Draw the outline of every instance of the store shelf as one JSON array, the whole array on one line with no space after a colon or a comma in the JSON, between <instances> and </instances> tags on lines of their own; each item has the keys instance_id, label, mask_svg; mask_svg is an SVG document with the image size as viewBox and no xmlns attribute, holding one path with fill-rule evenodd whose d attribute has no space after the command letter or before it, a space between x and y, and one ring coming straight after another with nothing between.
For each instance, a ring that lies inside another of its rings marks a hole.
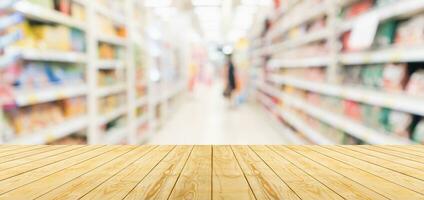
<instances>
[{"instance_id":1,"label":"store shelf","mask_svg":"<svg viewBox=\"0 0 424 200\"><path fill-rule=\"evenodd\" d=\"M361 16L375 16L380 22L386 20L393 18L399 17L408 16L418 13L424 10L424 1L420 0L401 0L403 1L398 1L382 7L374 9L368 12ZM340 31L343 32L348 30L352 28L358 19L354 17L354 19L343 22L340 27Z\"/></svg>"},{"instance_id":2,"label":"store shelf","mask_svg":"<svg viewBox=\"0 0 424 200\"><path fill-rule=\"evenodd\" d=\"M314 5L314 9L308 9L308 12L303 13L296 18L289 21L281 21L281 23L279 27L268 34L266 38L268 40L270 40L283 34L292 28L300 25L318 17L323 16L327 13L327 5L324 3L320 3L319 5L315 6ZM306 3L310 3L311 2L303 1Z\"/></svg>"},{"instance_id":3,"label":"store shelf","mask_svg":"<svg viewBox=\"0 0 424 200\"><path fill-rule=\"evenodd\" d=\"M278 58L270 60L268 64L268 67L272 69L287 68L295 68L316 67L325 67L329 64L330 60L331 59L327 56L316 56L318 57L298 58Z\"/></svg>"},{"instance_id":4,"label":"store shelf","mask_svg":"<svg viewBox=\"0 0 424 200\"><path fill-rule=\"evenodd\" d=\"M316 42L322 40L326 40L329 35L329 29L322 29L324 30L315 31L302 36L279 43L274 44L260 49L259 54L263 55L266 54L275 54L279 53L284 50L293 48L308 44L309 43Z\"/></svg>"},{"instance_id":5,"label":"store shelf","mask_svg":"<svg viewBox=\"0 0 424 200\"><path fill-rule=\"evenodd\" d=\"M116 69L120 69L124 68L124 62L120 60L98 60L96 64L96 65L99 69L110 70Z\"/></svg>"},{"instance_id":6,"label":"store shelf","mask_svg":"<svg viewBox=\"0 0 424 200\"><path fill-rule=\"evenodd\" d=\"M416 97L405 94L399 93L380 92L368 89L351 87L342 85L336 85L316 82L299 79L294 77L274 75L270 79L274 82L280 84L284 84L289 85L305 90L321 94L329 95L369 104L382 107L387 107L392 109L406 112L419 115L424 116L424 98Z\"/></svg>"},{"instance_id":7,"label":"store shelf","mask_svg":"<svg viewBox=\"0 0 424 200\"><path fill-rule=\"evenodd\" d=\"M332 141L324 136L323 135L323 134L312 128L304 121L291 111L285 108L281 108L283 109L280 109L280 114L284 119L284 120L304 135L311 141L315 144L321 145L325 145L334 144L336 143Z\"/></svg>"},{"instance_id":8,"label":"store shelf","mask_svg":"<svg viewBox=\"0 0 424 200\"><path fill-rule=\"evenodd\" d=\"M126 127L117 127L119 128L114 128L110 130L106 133L102 142L102 144L119 144L119 142L124 141L127 136L127 133L128 131Z\"/></svg>"},{"instance_id":9,"label":"store shelf","mask_svg":"<svg viewBox=\"0 0 424 200\"><path fill-rule=\"evenodd\" d=\"M121 116L122 115L126 114L127 110L127 107L124 105L116 109L115 110L105 114L99 115L101 116L98 121L97 123L98 125L102 125L107 123Z\"/></svg>"},{"instance_id":10,"label":"store shelf","mask_svg":"<svg viewBox=\"0 0 424 200\"><path fill-rule=\"evenodd\" d=\"M113 23L120 25L125 25L125 17L122 15L118 14L110 9L99 3L94 3L96 4L95 7L96 12L104 17L108 18L113 21Z\"/></svg>"},{"instance_id":11,"label":"store shelf","mask_svg":"<svg viewBox=\"0 0 424 200\"><path fill-rule=\"evenodd\" d=\"M358 122L356 122L342 115L334 113L327 111L315 106L311 105L303 100L299 98L288 95L282 92L281 94L281 98L283 102L297 109L302 111L315 118L332 126L344 131L349 134L366 142L370 144L409 144L413 142L411 140L390 135L390 134L383 131L378 131L365 126Z\"/></svg>"},{"instance_id":12,"label":"store shelf","mask_svg":"<svg viewBox=\"0 0 424 200\"><path fill-rule=\"evenodd\" d=\"M75 52L64 52L53 50L28 49L24 48L7 48L6 51L7 53L18 54L22 59L32 61L44 61L55 62L76 63L86 63L87 61L87 57L85 53Z\"/></svg>"},{"instance_id":13,"label":"store shelf","mask_svg":"<svg viewBox=\"0 0 424 200\"><path fill-rule=\"evenodd\" d=\"M76 85L57 86L53 86L41 89L29 90L15 90L14 92L15 98L15 102L19 107L48 102L86 95L88 90L87 86L83 84L74 84Z\"/></svg>"},{"instance_id":14,"label":"store shelf","mask_svg":"<svg viewBox=\"0 0 424 200\"><path fill-rule=\"evenodd\" d=\"M104 86L99 88L97 95L99 97L103 97L119 93L124 92L126 89L126 85L122 83L123 84L118 84L111 86Z\"/></svg>"},{"instance_id":15,"label":"store shelf","mask_svg":"<svg viewBox=\"0 0 424 200\"><path fill-rule=\"evenodd\" d=\"M19 1L14 5L13 9L18 12L23 14L25 17L39 21L51 23L55 23L64 25L68 26L82 30L85 30L85 23L81 21L76 20L71 17L56 11L46 8L43 7L27 1Z\"/></svg>"},{"instance_id":16,"label":"store shelf","mask_svg":"<svg viewBox=\"0 0 424 200\"><path fill-rule=\"evenodd\" d=\"M143 97L142 97L137 100L136 101L136 105L134 106L139 107L146 105L147 105L148 101L147 102L147 97L145 96Z\"/></svg>"},{"instance_id":17,"label":"store shelf","mask_svg":"<svg viewBox=\"0 0 424 200\"><path fill-rule=\"evenodd\" d=\"M122 38L117 36L113 36L101 35L103 36L98 36L97 38L99 42L109 43L110 44L118 46L126 46L127 40L124 38Z\"/></svg>"},{"instance_id":18,"label":"store shelf","mask_svg":"<svg viewBox=\"0 0 424 200\"><path fill-rule=\"evenodd\" d=\"M67 120L57 125L52 126L42 130L30 133L20 134L21 136L8 143L12 144L46 144L53 141L63 138L74 133L82 130L87 127L88 123L88 117L85 116Z\"/></svg>"},{"instance_id":19,"label":"store shelf","mask_svg":"<svg viewBox=\"0 0 424 200\"><path fill-rule=\"evenodd\" d=\"M364 64L377 63L400 62L420 62L424 61L424 45L419 46L411 47L396 47L385 49L372 51L360 52L349 53L345 53L341 55L341 63L348 65Z\"/></svg>"},{"instance_id":20,"label":"store shelf","mask_svg":"<svg viewBox=\"0 0 424 200\"><path fill-rule=\"evenodd\" d=\"M276 118L275 114L271 113L268 111L266 111L268 117L276 129L278 129L278 132L284 134L284 137L292 144L305 144L307 143L294 132L289 128L283 124ZM261 103L266 107L274 112L279 113L276 109L274 104L262 94L258 94L258 98Z\"/></svg>"}]
</instances>

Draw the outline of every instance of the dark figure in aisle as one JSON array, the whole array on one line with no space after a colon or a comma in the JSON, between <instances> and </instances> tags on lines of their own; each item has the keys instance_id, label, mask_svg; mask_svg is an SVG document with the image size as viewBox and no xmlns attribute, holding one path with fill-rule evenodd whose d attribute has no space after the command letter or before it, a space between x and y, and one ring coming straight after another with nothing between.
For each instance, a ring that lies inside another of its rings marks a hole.
<instances>
[{"instance_id":1,"label":"dark figure in aisle","mask_svg":"<svg viewBox=\"0 0 424 200\"><path fill-rule=\"evenodd\" d=\"M224 96L229 99L232 100L233 94L237 87L236 83L235 70L234 63L233 65L232 59L232 55L230 54L228 55L227 56L227 74L226 72L227 78L226 76L227 80L226 87L224 92Z\"/></svg>"}]
</instances>

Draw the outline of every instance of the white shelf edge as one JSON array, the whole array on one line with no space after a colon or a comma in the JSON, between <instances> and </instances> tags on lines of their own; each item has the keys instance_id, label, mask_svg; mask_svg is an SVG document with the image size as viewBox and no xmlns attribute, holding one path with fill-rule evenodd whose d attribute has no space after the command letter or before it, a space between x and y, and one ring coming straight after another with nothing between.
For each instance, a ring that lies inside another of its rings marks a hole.
<instances>
[{"instance_id":1,"label":"white shelf edge","mask_svg":"<svg viewBox=\"0 0 424 200\"><path fill-rule=\"evenodd\" d=\"M126 90L126 85L124 83L120 83L112 86L105 86L99 87L97 95L99 97L103 97L123 92Z\"/></svg>"},{"instance_id":2,"label":"white shelf edge","mask_svg":"<svg viewBox=\"0 0 424 200\"><path fill-rule=\"evenodd\" d=\"M104 59L100 59L96 62L96 66L100 69L108 69L106 70L115 69L120 69L124 68L124 62L120 60L113 59L109 60Z\"/></svg>"},{"instance_id":3,"label":"white shelf edge","mask_svg":"<svg viewBox=\"0 0 424 200\"><path fill-rule=\"evenodd\" d=\"M42 103L70 98L75 97L86 95L88 91L87 85L83 84L77 84L79 85L54 86L41 89L27 90L15 90L14 93L15 97L15 101L18 106L25 106Z\"/></svg>"},{"instance_id":4,"label":"white shelf edge","mask_svg":"<svg viewBox=\"0 0 424 200\"><path fill-rule=\"evenodd\" d=\"M365 126L346 117L338 114L323 110L319 108L309 104L298 98L287 95L283 93L282 96L283 101L298 109L303 111L316 118L333 126L342 130L355 137L367 142L371 144L411 144L412 141L399 137L391 136L383 131L378 131Z\"/></svg>"},{"instance_id":5,"label":"white shelf edge","mask_svg":"<svg viewBox=\"0 0 424 200\"><path fill-rule=\"evenodd\" d=\"M358 88L350 86L343 86L316 82L304 80L288 76L283 76L275 75L271 76L271 80L276 83L281 84L285 84L289 85L306 90L314 92L331 96L342 97L351 100L369 104L377 106L386 107L401 111L419 115L424 116L424 98L416 97L410 95L398 93L381 92L372 90L370 89Z\"/></svg>"},{"instance_id":6,"label":"white shelf edge","mask_svg":"<svg viewBox=\"0 0 424 200\"><path fill-rule=\"evenodd\" d=\"M275 29L267 35L266 40L270 40L273 39L279 35L280 35L292 28L300 25L313 19L317 18L326 14L327 12L327 5L324 3L320 3L320 5L314 7L316 8L311 11L306 13L300 18L295 19L297 20L292 20L288 22L285 22L281 21L281 24L278 29Z\"/></svg>"},{"instance_id":7,"label":"white shelf edge","mask_svg":"<svg viewBox=\"0 0 424 200\"><path fill-rule=\"evenodd\" d=\"M46 22L61 24L72 27L77 28L81 30L85 30L86 28L84 22L79 21L71 17L54 10L51 10L35 4L25 1L20 1L15 4L13 8L16 11L23 14L26 17L31 19L38 20Z\"/></svg>"},{"instance_id":8,"label":"white shelf edge","mask_svg":"<svg viewBox=\"0 0 424 200\"><path fill-rule=\"evenodd\" d=\"M120 117L118 116L124 115L127 111L127 110L126 106L123 106L116 109L115 110L105 114L101 114L99 115L103 117L100 117L97 122L98 125L102 125L107 123L114 119Z\"/></svg>"},{"instance_id":9,"label":"white shelf edge","mask_svg":"<svg viewBox=\"0 0 424 200\"><path fill-rule=\"evenodd\" d=\"M316 67L325 67L329 65L330 61L330 57L326 56L317 56L317 57L297 58L290 58L292 59L287 58L283 58L273 59L268 63L268 67L273 68L271 69L288 68L295 68Z\"/></svg>"},{"instance_id":10,"label":"white shelf edge","mask_svg":"<svg viewBox=\"0 0 424 200\"><path fill-rule=\"evenodd\" d=\"M419 62L424 61L424 44L420 46L410 47L393 47L385 49L377 50L364 51L360 52L344 53L341 56L341 63L347 65L364 64L377 63L400 62Z\"/></svg>"},{"instance_id":11,"label":"white shelf edge","mask_svg":"<svg viewBox=\"0 0 424 200\"><path fill-rule=\"evenodd\" d=\"M88 126L88 117L84 116L83 117L79 117L67 120L61 123L33 133L23 134L19 137L7 143L12 144L46 144L49 142L60 139L72 134L85 128Z\"/></svg>"},{"instance_id":12,"label":"white shelf edge","mask_svg":"<svg viewBox=\"0 0 424 200\"><path fill-rule=\"evenodd\" d=\"M95 3L95 8L96 12L104 17L108 18L113 21L114 24L123 25L125 25L126 24L125 19L125 17L121 15L116 13L110 9L109 9L103 5L102 5L99 3Z\"/></svg>"},{"instance_id":13,"label":"white shelf edge","mask_svg":"<svg viewBox=\"0 0 424 200\"><path fill-rule=\"evenodd\" d=\"M328 37L330 32L328 27L324 29L320 30L309 33L306 34L293 39L287 40L283 42L278 43L259 49L258 53L262 55L266 54L270 54L277 53L282 50L287 49L298 47L310 43L322 40L324 40Z\"/></svg>"},{"instance_id":14,"label":"white shelf edge","mask_svg":"<svg viewBox=\"0 0 424 200\"><path fill-rule=\"evenodd\" d=\"M67 52L63 51L64 52L49 50L34 49L24 48L14 47L10 47L6 49L6 53L19 54L21 58L25 60L38 61L64 62L73 63L86 63L87 61L87 57L85 53L81 52L70 52L72 51Z\"/></svg>"}]
</instances>

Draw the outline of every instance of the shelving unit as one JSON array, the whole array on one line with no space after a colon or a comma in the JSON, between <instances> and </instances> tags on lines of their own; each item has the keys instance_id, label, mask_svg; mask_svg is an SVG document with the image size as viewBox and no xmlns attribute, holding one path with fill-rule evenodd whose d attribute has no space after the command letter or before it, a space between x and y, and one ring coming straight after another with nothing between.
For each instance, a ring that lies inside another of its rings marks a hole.
<instances>
[{"instance_id":1,"label":"shelving unit","mask_svg":"<svg viewBox=\"0 0 424 200\"><path fill-rule=\"evenodd\" d=\"M17 136L15 133L5 132L4 118L0 122L0 143L21 144L46 144L76 133L85 135L88 144L142 144L154 131L151 117L156 110L150 109L157 104L162 104L168 99L184 91L184 80L180 79L172 90L164 92L162 91L150 90L149 70L152 63L146 61L151 55L142 52L138 52L134 46L142 50L148 48L145 42L146 20L144 14L140 15L145 9L143 4L136 0L122 0L123 14L97 1L81 0L72 0L72 2L81 6L85 13L85 20L81 21L58 11L34 4L27 0L23 0L13 6L13 11L21 13L26 19L52 25L58 25L80 30L85 36L85 51L61 51L46 48L42 49L10 46L5 49L6 55L14 55L26 62L58 63L80 67L84 72L84 82L80 83L43 87L35 89L14 89L14 103L17 108L28 107L40 104L47 103L79 97L83 97L86 101L86 113L83 115L65 119L58 124L53 124L37 131L28 131ZM101 99L116 94L121 94L125 96L125 101L113 110L107 113L101 113L99 109ZM122 37L107 35L98 30L99 19L108 20L113 24L126 30L126 37ZM123 80L115 84L99 85L99 71L123 71ZM109 44L124 51L121 56L113 59L104 59L99 56L99 43ZM105 133L101 130L102 126L120 117L127 118L121 126L112 128ZM139 80L137 73L138 67L142 67L144 71L143 80ZM137 87L144 84L146 89L141 97L138 93ZM151 101L151 97L159 94L165 95L156 102ZM137 109L146 107L141 116L137 114ZM141 66L135 60L140 57L143 62ZM4 59L4 64L10 61L5 59ZM0 114L4 111L0 107ZM158 88L162 90L169 88Z\"/></svg>"},{"instance_id":2,"label":"shelving unit","mask_svg":"<svg viewBox=\"0 0 424 200\"><path fill-rule=\"evenodd\" d=\"M341 131L365 143L374 144L407 144L416 142L411 139L394 135L389 131L376 129L369 127L364 123L358 122L343 114L334 113L318 105L312 104L304 97L297 97L293 90L314 95L325 96L391 110L408 114L423 119L424 115L424 101L423 97L407 94L406 91L392 92L352 85L345 85L338 76L346 69L356 65L374 65L392 63L411 63L424 62L424 44L418 44L406 46L394 44L384 47L353 51L345 51L342 47L341 37L346 32L357 28L362 19L376 19L381 24L389 20L406 19L423 14L424 8L424 2L417 0L394 1L378 7L374 7L356 17L346 20L339 18L338 13L344 8L361 1L359 0L346 0L338 1L324 0L320 2L300 1L290 1L281 9L275 11L271 28L263 38L253 38L251 48L251 60L252 65L265 69L255 72L261 79L256 82L257 90L282 101L279 111L284 121L312 142L318 144L334 144L339 143L325 137L320 131L310 127L303 119L298 117L291 109L299 111L307 116ZM325 18L324 27L310 31L306 27L297 37L289 36L293 28L304 26ZM327 44L318 55L311 54L303 55L293 54L293 52L302 52L304 48L323 43ZM302 70L316 70L324 71L325 78L309 76L301 77ZM265 58L270 58L268 62L263 66ZM267 98L260 94L260 99Z\"/></svg>"}]
</instances>

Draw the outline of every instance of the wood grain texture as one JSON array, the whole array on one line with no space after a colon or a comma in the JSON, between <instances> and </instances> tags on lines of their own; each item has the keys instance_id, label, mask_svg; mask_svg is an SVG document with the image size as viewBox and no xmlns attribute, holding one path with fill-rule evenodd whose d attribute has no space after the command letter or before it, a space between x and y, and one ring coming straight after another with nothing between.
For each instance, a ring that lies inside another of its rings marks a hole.
<instances>
[{"instance_id":1,"label":"wood grain texture","mask_svg":"<svg viewBox=\"0 0 424 200\"><path fill-rule=\"evenodd\" d=\"M309 175L296 166L284 159L278 154L271 150L265 146L252 146L252 148L263 160L274 171L278 174L278 176L292 188L301 199L343 199L340 195L333 191L313 177Z\"/></svg>"},{"instance_id":2,"label":"wood grain texture","mask_svg":"<svg viewBox=\"0 0 424 200\"><path fill-rule=\"evenodd\" d=\"M100 145L92 146L51 146L43 145L29 146L9 145L0 147L0 199L100 199L104 200L127 199L250 199L377 199L424 199L424 161L422 155L424 148L418 145L402 146L282 146L277 145L267 146L107 146Z\"/></svg>"},{"instance_id":3,"label":"wood grain texture","mask_svg":"<svg viewBox=\"0 0 424 200\"><path fill-rule=\"evenodd\" d=\"M321 147L314 146L314 147L291 146L288 148L292 149L313 160L320 163L328 168L333 169L337 169L338 173L375 191L387 198L394 199L409 199L407 198L419 199L424 197L418 193L403 187L395 183L390 182L378 176L376 176L369 172L359 169L355 167L350 164L347 164L338 160L322 154L314 150Z\"/></svg>"},{"instance_id":4,"label":"wood grain texture","mask_svg":"<svg viewBox=\"0 0 424 200\"><path fill-rule=\"evenodd\" d=\"M332 190L337 192L341 196L346 199L370 199L386 199L386 198L372 190L337 173L334 171L310 159L305 157L286 147L280 146L270 146L270 148L274 150L287 160L295 165L304 171L311 176L318 180Z\"/></svg>"},{"instance_id":5,"label":"wood grain texture","mask_svg":"<svg viewBox=\"0 0 424 200\"><path fill-rule=\"evenodd\" d=\"M211 194L212 170L212 146L195 146L188 160L186 165L183 170L170 196L170 199L179 199L204 200L208 200L212 198Z\"/></svg>"},{"instance_id":6,"label":"wood grain texture","mask_svg":"<svg viewBox=\"0 0 424 200\"><path fill-rule=\"evenodd\" d=\"M253 190L257 199L300 199L298 195L283 181L279 178L277 174L264 163L249 147L245 146L232 146L233 151Z\"/></svg>"},{"instance_id":7,"label":"wood grain texture","mask_svg":"<svg viewBox=\"0 0 424 200\"><path fill-rule=\"evenodd\" d=\"M124 199L167 199L171 193L174 186L189 156L193 148L192 146L178 146L172 151L136 186Z\"/></svg>"},{"instance_id":8,"label":"wood grain texture","mask_svg":"<svg viewBox=\"0 0 424 200\"><path fill-rule=\"evenodd\" d=\"M135 162L135 163L119 173L84 196L82 199L100 199L104 200L109 199L111 200L116 199L123 199L151 172L164 157L170 153L174 146L160 146L153 151L149 153L145 156Z\"/></svg>"},{"instance_id":9,"label":"wood grain texture","mask_svg":"<svg viewBox=\"0 0 424 200\"><path fill-rule=\"evenodd\" d=\"M254 195L242 171L235 158L230 146L213 146L213 159L212 163L213 169L212 178L213 182L212 189L212 199L255 199Z\"/></svg>"}]
</instances>

